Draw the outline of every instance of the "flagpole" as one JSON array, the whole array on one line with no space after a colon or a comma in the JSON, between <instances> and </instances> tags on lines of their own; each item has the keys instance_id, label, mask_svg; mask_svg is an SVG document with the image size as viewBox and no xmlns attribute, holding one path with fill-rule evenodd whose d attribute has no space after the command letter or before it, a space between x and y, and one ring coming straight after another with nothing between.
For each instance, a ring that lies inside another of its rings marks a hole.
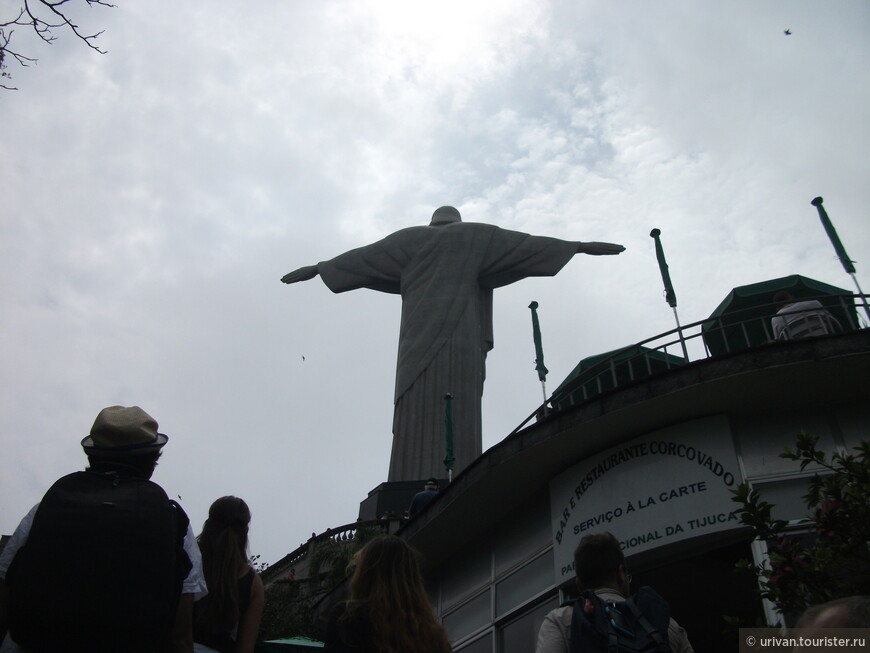
<instances>
[{"instance_id":1,"label":"flagpole","mask_svg":"<svg viewBox=\"0 0 870 653\"><path fill-rule=\"evenodd\" d=\"M660 238L661 231L656 227L649 233L655 242L656 255L664 286L666 302L672 307L674 314L677 327L677 331L684 357L687 363L689 358L677 310L677 301L674 289L669 274L668 268Z\"/></svg>"},{"instance_id":2,"label":"flagpole","mask_svg":"<svg viewBox=\"0 0 870 653\"><path fill-rule=\"evenodd\" d=\"M674 315L678 333L684 357L687 363L689 360L687 350L682 332L682 327L678 315L676 306L672 307Z\"/></svg>"},{"instance_id":3,"label":"flagpole","mask_svg":"<svg viewBox=\"0 0 870 653\"><path fill-rule=\"evenodd\" d=\"M856 276L856 270L852 261L849 257L826 211L823 206L823 197L816 197L810 203L817 208L820 219L827 234L834 248L838 258L846 271L852 278L858 291L859 295L864 295ZM870 309L866 298L862 297L862 300L865 312L870 320Z\"/></svg>"},{"instance_id":4,"label":"flagpole","mask_svg":"<svg viewBox=\"0 0 870 653\"><path fill-rule=\"evenodd\" d=\"M870 320L870 306L868 306L868 299L865 297L863 297L864 294L860 286L855 273L851 273L850 275L858 291L858 295L862 295L861 300L863 302L864 310L868 317L868 320ZM870 324L870 322L867 323Z\"/></svg>"},{"instance_id":5,"label":"flagpole","mask_svg":"<svg viewBox=\"0 0 870 653\"><path fill-rule=\"evenodd\" d=\"M452 484L452 479L453 467L455 460L453 448L454 442L452 411L452 394L448 393L444 395L445 405L445 457L443 462L448 473L448 482Z\"/></svg>"},{"instance_id":6,"label":"flagpole","mask_svg":"<svg viewBox=\"0 0 870 653\"><path fill-rule=\"evenodd\" d=\"M542 345L540 325L537 313L537 309L539 305L536 301L532 301L529 307L531 310L532 317L533 337L536 354L535 365L542 388L544 415L546 416L548 412L547 401L547 395L545 382L548 371L544 364L544 357Z\"/></svg>"}]
</instances>

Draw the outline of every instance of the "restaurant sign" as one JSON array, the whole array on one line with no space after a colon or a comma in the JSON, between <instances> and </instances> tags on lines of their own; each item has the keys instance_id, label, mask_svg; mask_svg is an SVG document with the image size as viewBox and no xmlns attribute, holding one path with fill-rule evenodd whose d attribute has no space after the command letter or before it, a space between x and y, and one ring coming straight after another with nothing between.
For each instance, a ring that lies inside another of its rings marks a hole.
<instances>
[{"instance_id":1,"label":"restaurant sign","mask_svg":"<svg viewBox=\"0 0 870 653\"><path fill-rule=\"evenodd\" d=\"M610 531L619 541L626 556L694 537L737 528L740 524L731 493L742 481L728 421L725 416L714 416L659 430L592 456L573 466L550 482L551 509L556 582L560 583L574 576L573 552L581 537L589 533Z\"/></svg>"}]
</instances>

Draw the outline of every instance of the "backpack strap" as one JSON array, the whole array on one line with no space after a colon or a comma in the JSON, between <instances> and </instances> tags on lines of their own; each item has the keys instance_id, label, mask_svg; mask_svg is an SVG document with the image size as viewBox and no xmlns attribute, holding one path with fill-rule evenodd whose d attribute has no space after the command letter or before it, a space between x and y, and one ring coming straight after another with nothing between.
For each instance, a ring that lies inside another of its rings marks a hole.
<instances>
[{"instance_id":1,"label":"backpack strap","mask_svg":"<svg viewBox=\"0 0 870 653\"><path fill-rule=\"evenodd\" d=\"M608 642L607 647L608 653L618 653L619 649L618 638L617 634L613 626L613 623L609 619L607 620L608 626L608 635L607 633Z\"/></svg>"},{"instance_id":2,"label":"backpack strap","mask_svg":"<svg viewBox=\"0 0 870 653\"><path fill-rule=\"evenodd\" d=\"M635 604L633 597L629 597L625 602L638 622L655 643L658 651L664 653L670 650L668 641L662 638L661 634L656 630Z\"/></svg>"},{"instance_id":3,"label":"backpack strap","mask_svg":"<svg viewBox=\"0 0 870 653\"><path fill-rule=\"evenodd\" d=\"M619 641L619 635L610 617L607 613L608 607L614 604L599 597L592 590L586 590L572 603L573 607L570 642L570 653L588 653L592 651L598 651L610 653L616 653L620 650Z\"/></svg>"}]
</instances>

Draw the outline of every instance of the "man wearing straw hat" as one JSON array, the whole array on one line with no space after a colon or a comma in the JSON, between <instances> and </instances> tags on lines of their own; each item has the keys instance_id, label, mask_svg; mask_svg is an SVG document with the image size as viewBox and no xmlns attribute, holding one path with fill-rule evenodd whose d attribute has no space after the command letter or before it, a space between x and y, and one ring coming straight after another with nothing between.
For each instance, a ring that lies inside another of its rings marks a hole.
<instances>
[{"instance_id":1,"label":"man wearing straw hat","mask_svg":"<svg viewBox=\"0 0 870 653\"><path fill-rule=\"evenodd\" d=\"M82 446L90 463L86 471L73 473L58 480L21 522L0 556L0 633L8 626L9 632L0 651L39 651L125 652L192 651L192 602L206 592L199 551L185 513L151 478L168 436L158 432L157 422L140 407L112 406L101 410Z\"/></svg>"}]
</instances>

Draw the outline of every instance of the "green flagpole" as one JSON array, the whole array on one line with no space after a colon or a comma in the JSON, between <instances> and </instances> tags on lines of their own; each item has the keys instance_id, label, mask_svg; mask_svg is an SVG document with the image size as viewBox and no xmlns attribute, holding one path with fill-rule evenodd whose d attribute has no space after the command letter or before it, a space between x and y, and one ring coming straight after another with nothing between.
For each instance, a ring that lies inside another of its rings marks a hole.
<instances>
[{"instance_id":1,"label":"green flagpole","mask_svg":"<svg viewBox=\"0 0 870 653\"><path fill-rule=\"evenodd\" d=\"M539 319L537 313L537 309L539 305L536 301L532 301L529 307L531 309L532 319L533 336L536 356L535 363L535 368L538 373L538 377L541 382L543 395L545 414L547 410L546 404L547 402L547 396L545 383L548 370L544 364L544 358Z\"/></svg>"},{"instance_id":2,"label":"green flagpole","mask_svg":"<svg viewBox=\"0 0 870 653\"><path fill-rule=\"evenodd\" d=\"M656 256L664 285L666 302L674 309L677 305L677 301L675 293L669 274L669 270L661 242L660 237L661 231L655 227L650 233L650 236L654 238L655 244Z\"/></svg>"},{"instance_id":3,"label":"green flagpole","mask_svg":"<svg viewBox=\"0 0 870 653\"><path fill-rule=\"evenodd\" d=\"M843 245L823 205L823 197L816 197L810 203L817 208L821 222L830 240L833 245L838 257L846 272L851 275L855 274L856 270Z\"/></svg>"},{"instance_id":4,"label":"green flagpole","mask_svg":"<svg viewBox=\"0 0 870 653\"><path fill-rule=\"evenodd\" d=\"M444 460L444 465L448 472L448 481L452 483L452 478L453 466L455 461L454 452L454 438L453 429L452 406L452 395L448 393L444 395L445 405L445 417L446 441L445 446L446 452Z\"/></svg>"},{"instance_id":5,"label":"green flagpole","mask_svg":"<svg viewBox=\"0 0 870 653\"><path fill-rule=\"evenodd\" d=\"M655 242L656 256L664 286L666 302L672 307L677 325L677 330L685 360L688 362L688 355L677 311L677 301L675 292L670 277L668 267L660 237L661 232L658 228L654 228L650 233Z\"/></svg>"},{"instance_id":6,"label":"green flagpole","mask_svg":"<svg viewBox=\"0 0 870 653\"><path fill-rule=\"evenodd\" d=\"M817 208L820 219L827 234L844 269L852 278L857 288L860 295L864 294L858 282L856 274L856 270L843 245L823 205L823 197L816 197L810 203ZM865 311L870 319L870 309L866 299L862 299Z\"/></svg>"}]
</instances>

